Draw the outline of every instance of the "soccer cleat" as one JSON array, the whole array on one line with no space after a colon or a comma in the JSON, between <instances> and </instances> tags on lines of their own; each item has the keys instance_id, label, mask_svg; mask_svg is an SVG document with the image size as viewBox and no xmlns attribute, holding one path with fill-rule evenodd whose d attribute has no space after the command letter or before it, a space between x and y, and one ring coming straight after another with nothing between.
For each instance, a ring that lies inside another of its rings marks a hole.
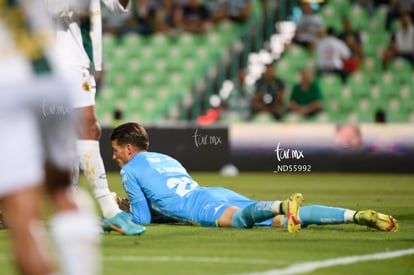
<instances>
[{"instance_id":1,"label":"soccer cleat","mask_svg":"<svg viewBox=\"0 0 414 275\"><path fill-rule=\"evenodd\" d=\"M106 219L102 217L101 220L101 224L103 232L111 232L112 230L112 229L109 224L106 220Z\"/></svg>"},{"instance_id":2,"label":"soccer cleat","mask_svg":"<svg viewBox=\"0 0 414 275\"><path fill-rule=\"evenodd\" d=\"M112 230L117 232L123 235L140 235L144 233L146 229L146 228L140 225L133 223L128 216L128 214L124 212L121 212L111 218L102 218L102 223L103 229L105 232L109 232Z\"/></svg>"},{"instance_id":3,"label":"soccer cleat","mask_svg":"<svg viewBox=\"0 0 414 275\"><path fill-rule=\"evenodd\" d=\"M301 222L298 215L299 215L299 208L300 208L302 204L304 199L302 194L298 193L294 193L289 199L282 202L282 210L284 213L286 217L286 226L288 230L288 232L292 233L297 232L299 231L301 226Z\"/></svg>"},{"instance_id":4,"label":"soccer cleat","mask_svg":"<svg viewBox=\"0 0 414 275\"><path fill-rule=\"evenodd\" d=\"M361 225L365 225L369 227L377 229L383 231L387 231L387 232L391 231L396 232L399 230L399 226L398 221L394 218L392 216L380 213L373 210L361 210L363 211L359 211L354 215L354 219L357 224Z\"/></svg>"}]
</instances>

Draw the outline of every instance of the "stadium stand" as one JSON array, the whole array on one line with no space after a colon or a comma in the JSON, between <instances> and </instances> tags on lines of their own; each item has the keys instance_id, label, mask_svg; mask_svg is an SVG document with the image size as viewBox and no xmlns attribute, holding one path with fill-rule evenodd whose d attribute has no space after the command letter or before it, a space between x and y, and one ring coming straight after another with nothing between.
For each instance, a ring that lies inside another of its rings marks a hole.
<instances>
[{"instance_id":1,"label":"stadium stand","mask_svg":"<svg viewBox=\"0 0 414 275\"><path fill-rule=\"evenodd\" d=\"M104 33L104 60L106 60L106 74L102 89L97 96L97 114L103 125L110 125L115 110L120 109L125 120L133 120L145 123L154 123L166 120L181 121L193 121L212 107L210 100L211 95L218 94L224 82L229 79L236 82L238 69L248 66L250 56L263 50L272 51L272 37L281 34L274 23L289 20L290 10L298 1L286 1L288 11L278 8L275 13L272 7L264 12L261 0L254 0L254 12L247 23L239 24L226 20L218 22L205 36L183 33L176 36L170 36L160 33L145 37L134 33L129 33L120 38L108 33ZM306 122L373 122L376 110L385 110L389 122L414 122L414 76L412 68L407 62L398 59L391 63L387 71L381 71L381 56L389 40L389 34L384 27L386 10L385 6L377 7L371 17L362 7L353 5L347 0L332 0L319 7L326 26L331 25L340 31L342 14L352 18L352 23L362 34L365 56L360 69L349 78L347 83L343 84L338 78L330 75L323 76L319 79L324 96L324 113L312 119L292 118L283 121ZM314 66L315 57L307 53L304 49L297 46L285 47L284 53L274 53L277 59L278 73L290 87L297 79L297 71L305 66ZM230 116L223 118L221 122L225 124L243 121L243 115L232 112ZM265 122L275 122L269 117L259 117L254 121Z\"/></svg>"}]
</instances>

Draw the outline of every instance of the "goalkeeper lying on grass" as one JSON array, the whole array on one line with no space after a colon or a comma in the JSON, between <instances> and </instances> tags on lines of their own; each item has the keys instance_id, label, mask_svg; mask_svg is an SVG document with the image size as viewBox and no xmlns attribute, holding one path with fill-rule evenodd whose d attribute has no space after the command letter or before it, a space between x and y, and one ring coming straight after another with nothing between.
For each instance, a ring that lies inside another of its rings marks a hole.
<instances>
[{"instance_id":1,"label":"goalkeeper lying on grass","mask_svg":"<svg viewBox=\"0 0 414 275\"><path fill-rule=\"evenodd\" d=\"M176 160L166 155L148 151L149 141L147 132L141 125L134 123L126 123L117 127L111 135L113 158L121 168L121 177L124 189L131 203L130 208L132 221L138 224L148 224L154 221L151 216L151 212L162 217L162 221L173 221L205 226L248 228L258 225L264 225L280 227L286 227L289 232L295 232L310 224L356 223L386 231L398 231L398 223L393 217L370 210L358 211L314 205L301 207L304 197L299 193L293 194L289 199L282 201L255 201L226 188L214 187L201 187L191 177L183 166ZM104 229L110 230L104 218Z\"/></svg>"},{"instance_id":2,"label":"goalkeeper lying on grass","mask_svg":"<svg viewBox=\"0 0 414 275\"><path fill-rule=\"evenodd\" d=\"M299 210L299 219L301 223L301 227L304 228L310 225L317 225L340 224L351 223L363 225L383 231L398 231L399 225L396 219L391 216L377 212L373 210L366 210L358 211L342 208L319 205L308 205L306 206L302 206ZM278 215L274 218L257 224L259 226L270 226L286 228L286 217L283 215ZM122 210L131 213L130 200L127 198L118 197L113 191L112 195ZM168 223L175 222L175 220L151 211L151 223ZM247 198L244 199L247 201L239 203L241 207L246 204L252 203L253 201ZM111 230L107 226L105 230Z\"/></svg>"}]
</instances>

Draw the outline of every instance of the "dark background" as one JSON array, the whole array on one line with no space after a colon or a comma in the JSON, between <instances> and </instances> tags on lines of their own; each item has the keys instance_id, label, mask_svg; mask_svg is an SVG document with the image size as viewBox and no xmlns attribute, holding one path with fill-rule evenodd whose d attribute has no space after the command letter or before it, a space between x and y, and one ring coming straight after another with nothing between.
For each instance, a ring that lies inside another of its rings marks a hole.
<instances>
[{"instance_id":1,"label":"dark background","mask_svg":"<svg viewBox=\"0 0 414 275\"><path fill-rule=\"evenodd\" d=\"M374 152L368 147L346 152L327 148L320 148L302 147L305 158L297 160L295 159L278 161L273 148L258 148L253 144L247 148L232 148L229 139L228 129L224 127L208 128L185 127L181 128L171 127L146 127L150 137L150 151L154 151L167 154L177 159L190 171L219 171L224 165L232 163L241 171L258 171L271 172L277 169L277 165L311 165L311 172L345 172L378 173L414 173L414 147L402 146L391 152ZM111 129L107 128L103 130L101 141L102 156L104 160L107 171L119 171L118 167L112 159L112 154L110 138ZM196 130L198 137L196 142L195 138Z\"/></svg>"}]
</instances>

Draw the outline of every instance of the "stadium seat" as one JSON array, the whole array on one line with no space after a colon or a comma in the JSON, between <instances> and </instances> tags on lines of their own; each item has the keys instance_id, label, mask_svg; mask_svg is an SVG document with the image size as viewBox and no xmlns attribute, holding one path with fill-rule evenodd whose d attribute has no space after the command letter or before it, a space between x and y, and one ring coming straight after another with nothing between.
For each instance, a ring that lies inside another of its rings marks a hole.
<instances>
[{"instance_id":1,"label":"stadium seat","mask_svg":"<svg viewBox=\"0 0 414 275\"><path fill-rule=\"evenodd\" d=\"M335 97L337 98L340 93L342 88L342 84L341 80L339 76L330 74L331 75L322 75L319 80L320 86L322 91L325 98L330 98Z\"/></svg>"},{"instance_id":2,"label":"stadium seat","mask_svg":"<svg viewBox=\"0 0 414 275\"><path fill-rule=\"evenodd\" d=\"M278 76L285 81L288 85L292 86L297 83L298 79L298 70L293 66L291 64L286 58L282 58L281 60L277 62L276 67L276 71Z\"/></svg>"},{"instance_id":3,"label":"stadium seat","mask_svg":"<svg viewBox=\"0 0 414 275\"><path fill-rule=\"evenodd\" d=\"M245 119L240 112L228 112L220 118L220 122L221 122L226 125L232 124L235 123L240 123L245 122Z\"/></svg>"},{"instance_id":4,"label":"stadium seat","mask_svg":"<svg viewBox=\"0 0 414 275\"><path fill-rule=\"evenodd\" d=\"M113 54L118 45L118 41L116 37L112 34L108 33L104 33L102 37L103 51L103 55L105 58L105 60L111 59L113 56Z\"/></svg>"},{"instance_id":5,"label":"stadium seat","mask_svg":"<svg viewBox=\"0 0 414 275\"><path fill-rule=\"evenodd\" d=\"M349 0L333 0L328 2L327 4L331 5L336 8L336 9L341 11L343 13L347 13L349 12L351 7L350 2Z\"/></svg>"},{"instance_id":6,"label":"stadium seat","mask_svg":"<svg viewBox=\"0 0 414 275\"><path fill-rule=\"evenodd\" d=\"M197 61L198 65L205 68L210 67L211 64L216 61L218 56L217 54L217 50L207 45L202 45L197 48L196 53Z\"/></svg>"},{"instance_id":7,"label":"stadium seat","mask_svg":"<svg viewBox=\"0 0 414 275\"><path fill-rule=\"evenodd\" d=\"M195 36L195 35L188 33L183 33L183 34L176 38L175 43L170 46L172 46L176 47L180 50L180 54L183 56L194 56L195 53L196 55L196 50L200 43L201 38Z\"/></svg>"},{"instance_id":8,"label":"stadium seat","mask_svg":"<svg viewBox=\"0 0 414 275\"><path fill-rule=\"evenodd\" d=\"M405 83L401 85L399 89L399 95L397 95L401 100L402 105L408 110L410 110L414 111L414 83L407 84Z\"/></svg>"},{"instance_id":9,"label":"stadium seat","mask_svg":"<svg viewBox=\"0 0 414 275\"><path fill-rule=\"evenodd\" d=\"M333 122L334 120L334 116L330 115L332 114L328 112L321 112L313 117L313 122L320 123L326 123Z\"/></svg>"},{"instance_id":10,"label":"stadium seat","mask_svg":"<svg viewBox=\"0 0 414 275\"><path fill-rule=\"evenodd\" d=\"M304 48L294 45L291 46L291 47L284 52L283 56L289 64L289 65L297 70L308 66L308 57L309 59L308 53Z\"/></svg>"},{"instance_id":11,"label":"stadium seat","mask_svg":"<svg viewBox=\"0 0 414 275\"><path fill-rule=\"evenodd\" d=\"M410 113L409 111L407 115L408 117L408 122L413 123L414 123L414 111L410 111Z\"/></svg>"},{"instance_id":12,"label":"stadium seat","mask_svg":"<svg viewBox=\"0 0 414 275\"><path fill-rule=\"evenodd\" d=\"M362 97L358 99L358 104L356 109L357 111L358 121L361 122L366 123L373 122L374 120L374 116L376 109L375 104L371 101L369 97Z\"/></svg>"},{"instance_id":13,"label":"stadium seat","mask_svg":"<svg viewBox=\"0 0 414 275\"><path fill-rule=\"evenodd\" d=\"M143 47L148 44L148 38L146 38L142 36L132 32L124 35L122 39L122 45L125 49L127 52L132 53L133 57L139 55L142 48Z\"/></svg>"},{"instance_id":14,"label":"stadium seat","mask_svg":"<svg viewBox=\"0 0 414 275\"><path fill-rule=\"evenodd\" d=\"M391 72L385 72L380 75L379 76L378 82L383 93L387 95L394 95L397 93L400 86L400 84L398 78Z\"/></svg>"},{"instance_id":15,"label":"stadium seat","mask_svg":"<svg viewBox=\"0 0 414 275\"><path fill-rule=\"evenodd\" d=\"M403 82L407 83L412 81L414 75L413 74L413 70L411 65L407 61L400 58L398 58L389 64L388 69L391 74L392 74L396 81L400 83Z\"/></svg>"},{"instance_id":16,"label":"stadium seat","mask_svg":"<svg viewBox=\"0 0 414 275\"><path fill-rule=\"evenodd\" d=\"M154 110L154 101L151 97L151 95L150 91L148 91L140 90L140 96L134 99L133 100L130 96L127 101L126 99L124 109L125 119L131 120L132 117L138 118L143 121L147 122L146 118L147 118L146 114L148 113L152 114L153 108Z\"/></svg>"},{"instance_id":17,"label":"stadium seat","mask_svg":"<svg viewBox=\"0 0 414 275\"><path fill-rule=\"evenodd\" d=\"M342 106L351 108L351 107L355 106L356 101L359 97L359 94L354 91L348 87L346 86L345 86L340 90L339 95L339 99Z\"/></svg>"},{"instance_id":18,"label":"stadium seat","mask_svg":"<svg viewBox=\"0 0 414 275\"><path fill-rule=\"evenodd\" d=\"M341 23L340 17L341 19L341 10L337 8L337 6L330 4L322 8L321 13L320 13L323 18L323 19L325 26L330 26L334 28L336 32L340 32L342 28Z\"/></svg>"},{"instance_id":19,"label":"stadium seat","mask_svg":"<svg viewBox=\"0 0 414 275\"><path fill-rule=\"evenodd\" d=\"M293 123L297 123L306 122L306 118L305 118L301 115L297 113L291 112L289 112L283 116L281 121L284 122ZM261 121L266 122L272 122L271 118L272 119L273 118L273 121L275 121L275 119L273 117L269 117L268 120L269 121L265 121L265 118L254 117L252 121L255 122Z\"/></svg>"},{"instance_id":20,"label":"stadium seat","mask_svg":"<svg viewBox=\"0 0 414 275\"><path fill-rule=\"evenodd\" d=\"M339 99L335 98L331 97L333 98L326 98L325 97L323 107L324 105L324 110L329 113L332 117L336 117L340 114L342 110L342 106Z\"/></svg>"},{"instance_id":21,"label":"stadium seat","mask_svg":"<svg viewBox=\"0 0 414 275\"><path fill-rule=\"evenodd\" d=\"M206 46L211 47L217 52L217 51L222 50L227 42L223 40L225 40L225 36L222 35L215 32L208 32L203 38L203 42L204 42Z\"/></svg>"},{"instance_id":22,"label":"stadium seat","mask_svg":"<svg viewBox=\"0 0 414 275\"><path fill-rule=\"evenodd\" d=\"M387 108L385 109L387 114L387 120L390 122L400 122L400 123L404 122L408 122L408 113L401 101L398 97L391 97L388 102Z\"/></svg>"},{"instance_id":23,"label":"stadium seat","mask_svg":"<svg viewBox=\"0 0 414 275\"><path fill-rule=\"evenodd\" d=\"M169 52L169 48L172 43L171 42L170 38L164 34L160 33L158 33L151 36L150 37L148 46L152 49L153 53L152 53L154 57L163 57L168 56Z\"/></svg>"},{"instance_id":24,"label":"stadium seat","mask_svg":"<svg viewBox=\"0 0 414 275\"><path fill-rule=\"evenodd\" d=\"M183 67L182 65L184 57L184 56L181 49L176 45L172 46L171 46L169 50L169 55L165 57L165 59L167 63L169 69L174 71Z\"/></svg>"},{"instance_id":25,"label":"stadium seat","mask_svg":"<svg viewBox=\"0 0 414 275\"><path fill-rule=\"evenodd\" d=\"M121 46L115 46L111 51L111 57L106 60L106 65L110 71L115 71L124 70L127 65L130 58L128 51L127 51Z\"/></svg>"},{"instance_id":26,"label":"stadium seat","mask_svg":"<svg viewBox=\"0 0 414 275\"><path fill-rule=\"evenodd\" d=\"M363 32L362 39L363 50L365 55L369 57L374 58L377 54L377 47L378 43L377 38L380 37L376 35L369 32Z\"/></svg>"},{"instance_id":27,"label":"stadium seat","mask_svg":"<svg viewBox=\"0 0 414 275\"><path fill-rule=\"evenodd\" d=\"M232 41L238 33L239 29L238 25L228 20L224 20L215 25L216 32L221 33L222 35L227 37L228 42Z\"/></svg>"},{"instance_id":28,"label":"stadium seat","mask_svg":"<svg viewBox=\"0 0 414 275\"><path fill-rule=\"evenodd\" d=\"M373 86L370 92L369 97L372 102L377 109L383 109L386 107L388 98L387 93L378 85L374 85L376 86Z\"/></svg>"},{"instance_id":29,"label":"stadium seat","mask_svg":"<svg viewBox=\"0 0 414 275\"><path fill-rule=\"evenodd\" d=\"M252 121L252 122L261 123L272 123L276 122L276 119L273 117L274 116L268 113L262 112L253 116Z\"/></svg>"},{"instance_id":30,"label":"stadium seat","mask_svg":"<svg viewBox=\"0 0 414 275\"><path fill-rule=\"evenodd\" d=\"M371 53L373 54L366 53L368 52L365 53L366 55L362 62L361 67L361 71L366 75L375 75L379 73L381 69L381 63L380 59L369 55L375 55L375 51Z\"/></svg>"},{"instance_id":31,"label":"stadium seat","mask_svg":"<svg viewBox=\"0 0 414 275\"><path fill-rule=\"evenodd\" d=\"M115 72L113 71L107 74L107 85L111 87L112 89L118 93L122 93L128 89L136 80L134 76L128 73L127 70L119 70Z\"/></svg>"},{"instance_id":32,"label":"stadium seat","mask_svg":"<svg viewBox=\"0 0 414 275\"><path fill-rule=\"evenodd\" d=\"M108 86L98 92L98 95L96 99L96 109L97 117L101 119L102 117L103 119L104 115L108 118L108 112L112 118L112 114L115 108L115 104L117 96L115 92L111 89L112 88Z\"/></svg>"},{"instance_id":33,"label":"stadium seat","mask_svg":"<svg viewBox=\"0 0 414 275\"><path fill-rule=\"evenodd\" d=\"M363 96L369 94L370 91L373 85L374 80L366 76L368 75L363 73L365 72L359 71L351 75L348 79L346 85L351 91L351 93L355 95L356 96Z\"/></svg>"},{"instance_id":34,"label":"stadium seat","mask_svg":"<svg viewBox=\"0 0 414 275\"><path fill-rule=\"evenodd\" d=\"M369 27L370 25L370 30L374 32L384 32L385 30L385 23L387 8L386 6L380 6L375 9L373 15L370 20Z\"/></svg>"},{"instance_id":35,"label":"stadium seat","mask_svg":"<svg viewBox=\"0 0 414 275\"><path fill-rule=\"evenodd\" d=\"M154 64L157 57L155 50L153 49L151 45L143 45L140 50L140 51L135 52L142 63L153 64Z\"/></svg>"},{"instance_id":36,"label":"stadium seat","mask_svg":"<svg viewBox=\"0 0 414 275\"><path fill-rule=\"evenodd\" d=\"M348 14L349 17L351 18L353 27L356 29L364 29L368 28L369 24L369 17L367 12L366 9L358 5L353 5L351 9Z\"/></svg>"}]
</instances>

